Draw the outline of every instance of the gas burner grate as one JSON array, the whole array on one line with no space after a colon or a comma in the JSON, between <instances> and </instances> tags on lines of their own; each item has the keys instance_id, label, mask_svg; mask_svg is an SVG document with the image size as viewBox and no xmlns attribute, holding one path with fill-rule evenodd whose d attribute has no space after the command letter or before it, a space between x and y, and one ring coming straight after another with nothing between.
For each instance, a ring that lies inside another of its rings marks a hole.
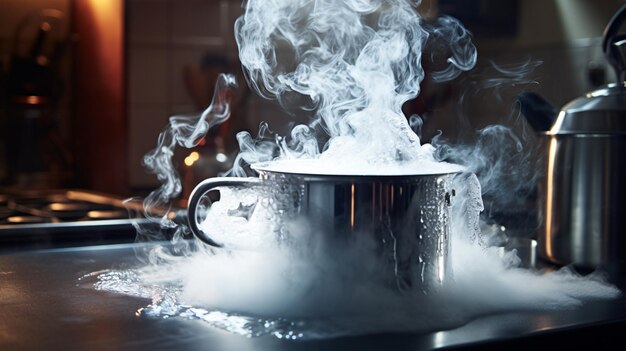
<instances>
[{"instance_id":1,"label":"gas burner grate","mask_svg":"<svg viewBox=\"0 0 626 351\"><path fill-rule=\"evenodd\" d=\"M0 189L0 252L6 252L36 249L133 242L137 236L133 223L142 220L131 219L122 199L104 194L79 190L21 191L4 190Z\"/></svg>"}]
</instances>

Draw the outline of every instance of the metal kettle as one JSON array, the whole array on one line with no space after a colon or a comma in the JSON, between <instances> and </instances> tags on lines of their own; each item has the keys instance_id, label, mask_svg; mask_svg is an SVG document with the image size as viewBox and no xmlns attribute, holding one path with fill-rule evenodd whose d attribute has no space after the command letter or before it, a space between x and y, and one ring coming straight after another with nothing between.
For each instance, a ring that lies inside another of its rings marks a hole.
<instances>
[{"instance_id":1,"label":"metal kettle","mask_svg":"<svg viewBox=\"0 0 626 351\"><path fill-rule=\"evenodd\" d=\"M606 57L616 71L618 82L588 93L566 104L558 114L551 105L536 94L526 92L518 97L522 112L547 145L543 161L544 176L538 187L539 216L538 249L541 257L557 264L572 264L578 267L592 269L601 268L614 276L626 273L626 34L616 34L626 18L626 4L612 18L604 32L603 47Z\"/></svg>"}]
</instances>

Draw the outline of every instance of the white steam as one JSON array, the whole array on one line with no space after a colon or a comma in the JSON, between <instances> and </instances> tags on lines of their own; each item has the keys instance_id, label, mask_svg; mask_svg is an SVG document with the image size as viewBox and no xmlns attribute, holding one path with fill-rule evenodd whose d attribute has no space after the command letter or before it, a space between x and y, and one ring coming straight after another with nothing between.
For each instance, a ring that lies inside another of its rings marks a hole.
<instances>
[{"instance_id":1,"label":"white steam","mask_svg":"<svg viewBox=\"0 0 626 351\"><path fill-rule=\"evenodd\" d=\"M160 316L183 316L202 319L216 326L248 336L270 334L280 337L323 337L377 332L422 331L453 327L479 315L516 309L526 310L572 308L589 299L616 297L618 290L595 277L581 277L565 270L554 273L544 273L518 268L519 260L512 251L501 257L497 248L487 248L480 234L479 212L483 210L481 193L496 187L490 183L480 184L475 175L467 173L450 212L451 258L454 280L435 293L403 291L384 283L386 274L380 263L380 244L370 237L356 235L344 252L328 252L322 242L328 233L318 232L319 224L302 221L286 223L287 231L281 231L273 217L281 215L264 195L248 189L221 192L221 199L210 207L202 228L221 242L236 241L238 250L210 248L200 243L177 255L163 245L150 252L152 265L130 272L114 272L99 276L98 288L153 298L153 304L142 313ZM249 85L263 97L275 99L287 109L297 105L314 113L311 123L294 127L289 137L274 136L265 124L256 140L244 131L239 134L240 152L230 175L245 176L248 165L277 160L302 171L301 162L311 161L309 173L362 174L422 174L459 171L460 167L436 162L434 146L422 145L415 131L420 129L420 121L413 117L410 124L401 111L402 104L418 95L424 72L420 62L427 42L433 54L426 58L437 62L432 73L434 81L452 80L475 65L477 55L468 33L457 20L447 17L425 24L416 11L415 3L407 0L248 0L244 15L236 21L235 29L240 57ZM146 156L145 163L164 184L146 199L147 216L158 220L163 228L177 227L168 216L151 216L151 209L166 207L181 190L171 159L176 144L191 148L210 126L228 117L228 100L219 87L235 83L222 75L213 103L199 119L172 117L169 128L160 136L158 147ZM446 156L461 155L468 170L480 170L480 180L495 179L489 155L482 157L488 148L468 148L466 152L443 148ZM494 128L493 147L498 148L501 130ZM485 164L472 164L469 160L479 160ZM517 152L517 138L511 142Z\"/></svg>"},{"instance_id":2,"label":"white steam","mask_svg":"<svg viewBox=\"0 0 626 351\"><path fill-rule=\"evenodd\" d=\"M174 152L177 146L188 148L195 147L210 128L223 122L230 117L230 89L237 85L233 75L221 74L217 80L211 104L199 115L171 116L166 128L159 135L156 147L144 156L143 163L147 171L156 175L162 184L159 188L153 191L142 201L143 211L134 214L138 219L133 224L137 230L139 241L162 239L164 230L174 230L174 237L180 238L179 231L186 229L175 222L170 214L171 202L180 195L182 188L181 181L173 161ZM128 210L135 213L137 206L132 206L140 199L129 199ZM145 218L148 223L140 219Z\"/></svg>"},{"instance_id":3,"label":"white steam","mask_svg":"<svg viewBox=\"0 0 626 351\"><path fill-rule=\"evenodd\" d=\"M228 216L228 212L254 200L255 194L246 189L241 192L223 191L221 200L212 207L203 227L223 243L228 240L239 245L237 250L200 250L189 256L170 257L166 263L151 265L135 271L105 273L98 277L96 288L151 298L153 303L140 311L144 315L162 317L176 316L203 320L215 327L246 336L271 335L296 339L310 339L387 332L425 332L457 327L477 317L489 314L516 311L538 311L572 309L592 299L615 298L620 292L598 275L583 277L566 268L553 272L542 272L519 268L520 260L512 250L503 254L498 247L486 247L467 232L478 231L478 213L481 209L480 186L473 175L469 174L463 180L469 186L457 195L451 214L452 222L466 225L452 225L451 263L454 279L437 292L400 291L385 282L387 272L381 269L380 255L376 251L379 246L368 236L359 236L339 255L335 252L328 252L321 243L325 234L317 231L315 225L301 221L290 224L288 241L273 234L272 222L267 220L267 208L261 207L247 221L238 216Z\"/></svg>"},{"instance_id":4,"label":"white steam","mask_svg":"<svg viewBox=\"0 0 626 351\"><path fill-rule=\"evenodd\" d=\"M315 110L315 117L308 126L295 127L289 141L278 140L279 148L268 155L267 148L257 151L249 136L243 134L239 138L243 151L236 163L242 160L250 163L278 158L319 158L326 161L323 166L342 165L347 172L353 166L361 168L365 165L385 165L410 162L428 164L427 159L432 153L431 148L422 149L417 135L411 128L401 110L403 103L419 94L420 84L424 77L421 61L423 48L432 32L433 42L447 47L442 70L434 73L440 80L453 79L463 71L471 69L476 61L476 51L467 32L455 19L444 17L425 27L412 1L357 0L345 1L311 0L252 1L248 1L245 14L236 21L235 28L241 63L246 70L248 82L261 96L277 99L283 106L290 107L294 95L303 96L307 102L302 108ZM323 145L318 145L318 140L325 140ZM240 175L241 171L235 168L234 173Z\"/></svg>"},{"instance_id":5,"label":"white steam","mask_svg":"<svg viewBox=\"0 0 626 351\"><path fill-rule=\"evenodd\" d=\"M459 21L451 17L443 16L436 19L436 23L425 23L424 27L431 35L429 42L430 61L436 64L440 61L446 62L440 70L434 69L431 73L431 78L436 82L443 82L451 80L458 77L464 71L468 71L475 67L477 56L476 49L472 43L470 34ZM438 60L437 55L445 55L444 60Z\"/></svg>"},{"instance_id":6,"label":"white steam","mask_svg":"<svg viewBox=\"0 0 626 351\"><path fill-rule=\"evenodd\" d=\"M528 125L520 112L515 92L528 89L539 84L533 77L537 68L541 65L542 61L528 59L520 63L504 65L498 65L494 62L490 61L488 66L471 74L463 80L462 89L459 99L457 114L460 142L453 143L447 135L439 134L431 140L436 149L436 159L462 165L477 175L482 186L482 195L496 211L504 209L518 208L533 195L537 179L542 172L535 165L541 146L534 130L528 130ZM493 124L478 128L469 124L470 119L462 109L474 100L481 101L486 99L493 100L493 106L500 106L511 111L508 116L497 116L498 124ZM535 228L525 228L530 231Z\"/></svg>"}]
</instances>

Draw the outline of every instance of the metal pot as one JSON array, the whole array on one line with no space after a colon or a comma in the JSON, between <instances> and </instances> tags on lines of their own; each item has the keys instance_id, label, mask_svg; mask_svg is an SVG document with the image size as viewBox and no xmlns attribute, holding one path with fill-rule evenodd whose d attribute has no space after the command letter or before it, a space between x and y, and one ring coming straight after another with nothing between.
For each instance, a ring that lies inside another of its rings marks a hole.
<instances>
[{"instance_id":1,"label":"metal pot","mask_svg":"<svg viewBox=\"0 0 626 351\"><path fill-rule=\"evenodd\" d=\"M205 216L201 202L206 194L224 187L233 188L254 188L260 198L254 211L258 210L259 204L271 204L271 211L278 222L284 223L303 219L308 227L313 228L322 248L330 253L324 257L337 261L330 264L345 264L345 257L358 258L358 262L352 262L348 264L371 264L371 257L354 257L352 250L359 238L369 238L374 247L375 257L382 266L383 275L389 283L401 290L415 290L425 292L441 286L451 277L449 208L454 197L453 182L457 173L390 176L335 175L292 173L274 169L269 165L255 165L255 169L259 174L259 178L210 178L200 183L191 194L188 208L189 226L194 235L206 244L217 247L224 246L213 239L211 234L200 230L200 224ZM276 234L289 241L289 234L285 232L285 226L279 225Z\"/></svg>"},{"instance_id":2,"label":"metal pot","mask_svg":"<svg viewBox=\"0 0 626 351\"><path fill-rule=\"evenodd\" d=\"M619 82L589 93L565 105L557 115L549 104L539 96L529 93L520 96L522 111L532 126L542 134L547 146L545 161L545 176L539 188L540 210L540 229L538 235L539 254L544 258L557 264L571 264L590 269L603 268L612 273L618 273L626 267L626 237L623 229L626 218L626 181L626 168L624 160L626 149L626 35L616 35L626 16L625 4L609 22L604 35L603 48L608 60L614 66Z\"/></svg>"}]
</instances>

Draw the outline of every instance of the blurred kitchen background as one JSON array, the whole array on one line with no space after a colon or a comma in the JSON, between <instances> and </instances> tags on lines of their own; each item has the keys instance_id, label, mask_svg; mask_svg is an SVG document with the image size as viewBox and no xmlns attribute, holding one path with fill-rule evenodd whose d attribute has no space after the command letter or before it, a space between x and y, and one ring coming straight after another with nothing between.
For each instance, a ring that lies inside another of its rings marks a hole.
<instances>
[{"instance_id":1,"label":"blurred kitchen background","mask_svg":"<svg viewBox=\"0 0 626 351\"><path fill-rule=\"evenodd\" d=\"M237 150L234 138L236 132L247 129L255 136L262 121L267 121L273 131L285 134L291 122L306 122L306 116L290 116L273 102L262 100L248 90L243 79L233 35L233 22L242 12L242 0L0 0L0 178L4 188L81 188L121 196L144 194L158 186L158 180L142 168L142 156L155 146L158 135L171 115L197 113L210 102L217 72L226 71L236 74L241 85L234 93L233 113L229 123L211 132L202 145L194 150L180 150L177 155L178 170L185 181L185 194L201 179L225 170ZM418 113L424 117L423 140L428 141L442 129L444 137L454 139L465 132L503 121L527 134L523 121L511 114L514 96L525 89L539 92L558 107L570 100L615 79L600 50L602 32L609 19L623 2L615 0L426 0L420 9L426 18L441 14L449 14L460 19L474 35L479 54L479 68L449 83L439 85L425 79L422 96L405 106L408 113ZM536 66L537 61L543 62L516 83L484 84L486 78L502 77L502 71L509 71L508 78ZM466 124L458 123L460 115L466 118Z\"/></svg>"}]
</instances>

